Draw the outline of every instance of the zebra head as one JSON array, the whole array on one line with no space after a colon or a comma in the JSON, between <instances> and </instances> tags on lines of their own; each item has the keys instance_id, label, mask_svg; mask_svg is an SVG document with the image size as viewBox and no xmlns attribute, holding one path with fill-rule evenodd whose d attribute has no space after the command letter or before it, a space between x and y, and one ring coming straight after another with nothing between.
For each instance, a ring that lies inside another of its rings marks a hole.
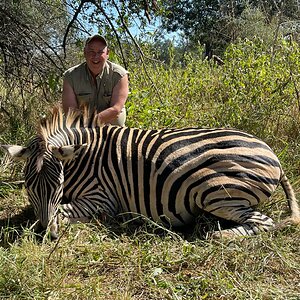
<instances>
[{"instance_id":1,"label":"zebra head","mask_svg":"<svg viewBox=\"0 0 300 300\"><path fill-rule=\"evenodd\" d=\"M73 160L81 150L86 148L88 144L76 145L57 146L51 145L45 146L44 140L37 136L37 137L32 140L27 147L15 145L1 145L2 148L6 150L11 157L16 160L26 160L24 172L25 178L25 185L27 192L29 201L33 206L35 215L39 222L38 224L44 229L48 228L53 239L57 238L58 225L57 218L58 208L63 196L64 180L64 169L63 162Z\"/></svg>"},{"instance_id":2,"label":"zebra head","mask_svg":"<svg viewBox=\"0 0 300 300\"><path fill-rule=\"evenodd\" d=\"M58 209L63 197L64 179L64 161L69 161L75 158L81 150L86 148L87 144L59 146L49 145L45 146L45 141L40 137L38 136L32 140L27 147L15 145L1 145L2 148L6 150L11 157L16 160L26 160L24 172L25 178L25 185L27 192L29 201L33 206L35 215L39 222L38 225L44 229L48 228L53 239L57 238L58 225L57 218Z\"/></svg>"},{"instance_id":3,"label":"zebra head","mask_svg":"<svg viewBox=\"0 0 300 300\"><path fill-rule=\"evenodd\" d=\"M32 205L34 209L35 215L39 222L37 227L41 227L43 229L49 228L52 238L57 238L57 224L56 217L58 208L63 196L63 188L64 180L63 165L61 161L52 154L51 149L46 148L41 138L36 137L25 147L14 145L1 145L14 160L26 160L24 172L25 178L25 185L27 192L29 201Z\"/></svg>"},{"instance_id":4,"label":"zebra head","mask_svg":"<svg viewBox=\"0 0 300 300\"><path fill-rule=\"evenodd\" d=\"M25 160L25 185L27 192L29 201L33 206L36 218L38 219L38 223L44 229L49 229L52 238L57 238L58 225L57 218L58 209L63 197L64 187L64 165L77 157L81 150L87 147L87 143L78 142L72 132L71 127L80 124L81 118L81 110L70 111L66 118L61 108L54 107L52 113L49 118L44 118L41 120L39 134L29 142L27 147L15 145L0 145L14 160ZM96 127L98 119L95 114L93 121Z\"/></svg>"}]
</instances>

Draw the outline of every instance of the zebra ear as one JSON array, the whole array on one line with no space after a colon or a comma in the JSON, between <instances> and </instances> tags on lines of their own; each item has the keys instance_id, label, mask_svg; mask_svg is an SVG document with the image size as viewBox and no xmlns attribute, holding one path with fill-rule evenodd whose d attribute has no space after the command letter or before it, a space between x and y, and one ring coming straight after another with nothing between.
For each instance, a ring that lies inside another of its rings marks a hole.
<instances>
[{"instance_id":1,"label":"zebra ear","mask_svg":"<svg viewBox=\"0 0 300 300\"><path fill-rule=\"evenodd\" d=\"M0 147L4 149L11 157L12 159L17 160L25 160L30 156L31 152L29 148L17 145L0 145Z\"/></svg>"},{"instance_id":2,"label":"zebra ear","mask_svg":"<svg viewBox=\"0 0 300 300\"><path fill-rule=\"evenodd\" d=\"M51 150L53 155L60 160L71 160L77 157L81 150L86 149L87 145L88 144L79 144L77 145L70 145L57 147L55 146L50 146L50 150Z\"/></svg>"}]
</instances>

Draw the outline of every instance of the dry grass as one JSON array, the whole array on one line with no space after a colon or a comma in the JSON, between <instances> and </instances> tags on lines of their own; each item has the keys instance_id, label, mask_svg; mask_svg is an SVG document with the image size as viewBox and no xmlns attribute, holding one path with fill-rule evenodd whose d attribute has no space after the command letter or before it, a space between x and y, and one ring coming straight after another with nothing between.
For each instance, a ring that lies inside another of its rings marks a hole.
<instances>
[{"instance_id":1,"label":"dry grass","mask_svg":"<svg viewBox=\"0 0 300 300\"><path fill-rule=\"evenodd\" d=\"M62 228L59 240L52 242L46 239L41 241L27 228L33 221L32 210L28 207L23 190L13 189L0 201L1 223L0 272L0 299L109 299L113 300L138 299L256 299L300 299L300 253L299 240L300 228L293 227L287 228L280 232L268 233L253 237L228 241L206 241L198 238L194 231L187 240L182 234L166 231L157 235L157 229L153 224L136 227L130 226L119 226L115 223L105 226L99 223L87 224L77 224ZM267 209L283 210L285 205L282 201L277 202L273 202ZM278 192L277 199L282 199L282 195Z\"/></svg>"}]
</instances>

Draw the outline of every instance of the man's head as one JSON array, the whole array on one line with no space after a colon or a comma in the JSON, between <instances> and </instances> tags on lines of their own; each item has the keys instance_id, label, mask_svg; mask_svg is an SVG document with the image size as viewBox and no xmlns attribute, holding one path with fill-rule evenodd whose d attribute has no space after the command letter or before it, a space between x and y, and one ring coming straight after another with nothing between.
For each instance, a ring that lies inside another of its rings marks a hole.
<instances>
[{"instance_id":1,"label":"man's head","mask_svg":"<svg viewBox=\"0 0 300 300\"><path fill-rule=\"evenodd\" d=\"M84 50L84 54L88 67L93 75L96 76L102 72L103 68L104 65L108 58L109 50L107 44L107 42L103 36L96 34L97 35L90 36L86 41Z\"/></svg>"}]
</instances>

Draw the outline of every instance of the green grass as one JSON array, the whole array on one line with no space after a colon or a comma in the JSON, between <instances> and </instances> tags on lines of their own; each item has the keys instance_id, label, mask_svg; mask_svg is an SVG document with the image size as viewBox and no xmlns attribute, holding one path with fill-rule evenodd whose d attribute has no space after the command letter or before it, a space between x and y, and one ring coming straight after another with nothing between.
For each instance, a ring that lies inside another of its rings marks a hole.
<instances>
[{"instance_id":1,"label":"green grass","mask_svg":"<svg viewBox=\"0 0 300 300\"><path fill-rule=\"evenodd\" d=\"M34 220L34 216L22 189L12 189L10 195L0 205L0 221L2 225L0 233L0 299L113 299L270 299L300 299L299 269L300 263L300 250L299 243L300 227L288 227L282 230L251 237L219 241L201 239L199 235L201 219L196 227L187 234L162 229L150 222L137 226L114 222L105 225L98 222L83 224L64 225L60 230L59 240L51 242L46 237L40 239L29 229ZM282 211L286 211L286 204L280 189L270 203L263 208L268 214L279 218ZM17 205L10 205L13 198Z\"/></svg>"}]
</instances>

